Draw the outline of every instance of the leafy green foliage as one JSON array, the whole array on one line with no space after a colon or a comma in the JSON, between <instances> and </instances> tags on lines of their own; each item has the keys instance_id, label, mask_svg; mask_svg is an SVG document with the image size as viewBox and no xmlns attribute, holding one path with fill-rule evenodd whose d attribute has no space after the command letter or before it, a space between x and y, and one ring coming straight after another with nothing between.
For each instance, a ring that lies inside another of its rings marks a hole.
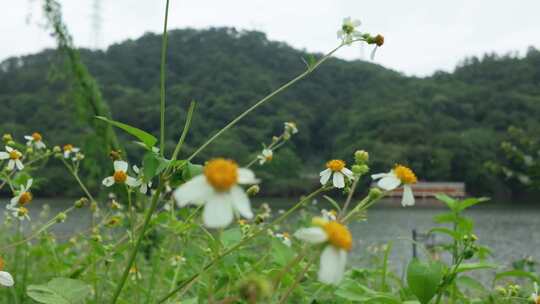
<instances>
[{"instance_id":1,"label":"leafy green foliage","mask_svg":"<svg viewBox=\"0 0 540 304\"><path fill-rule=\"evenodd\" d=\"M44 285L28 285L27 292L28 296L39 303L50 304L74 304L85 303L85 299L89 296L91 289L90 285L78 280L63 278L55 278Z\"/></svg>"},{"instance_id":2,"label":"leafy green foliage","mask_svg":"<svg viewBox=\"0 0 540 304\"><path fill-rule=\"evenodd\" d=\"M134 136L140 140L145 144L147 148L151 148L155 146L157 142L157 138L150 134L142 130L132 126L112 120L106 118L101 116L96 116L96 118L116 127L117 127Z\"/></svg>"},{"instance_id":3,"label":"leafy green foliage","mask_svg":"<svg viewBox=\"0 0 540 304\"><path fill-rule=\"evenodd\" d=\"M424 263L414 258L409 264L407 268L407 283L412 292L413 292L422 304L428 303L434 297L437 292L445 270L444 265L439 262L434 262Z\"/></svg>"}]
</instances>

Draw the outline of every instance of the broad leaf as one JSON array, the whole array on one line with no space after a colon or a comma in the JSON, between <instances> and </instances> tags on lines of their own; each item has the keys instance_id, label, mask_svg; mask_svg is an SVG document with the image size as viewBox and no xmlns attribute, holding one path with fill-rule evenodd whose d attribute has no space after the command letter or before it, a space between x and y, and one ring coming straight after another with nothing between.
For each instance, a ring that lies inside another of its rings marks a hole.
<instances>
[{"instance_id":1,"label":"broad leaf","mask_svg":"<svg viewBox=\"0 0 540 304\"><path fill-rule=\"evenodd\" d=\"M484 269L496 268L498 265L493 263L479 262L477 263L466 263L459 265L458 269L457 270L458 273L471 271L475 270Z\"/></svg>"},{"instance_id":2,"label":"broad leaf","mask_svg":"<svg viewBox=\"0 0 540 304\"><path fill-rule=\"evenodd\" d=\"M40 303L49 304L74 304L85 303L85 300L91 292L91 286L81 281L67 278L55 278L44 285L29 285L27 288L27 295L34 300Z\"/></svg>"},{"instance_id":3,"label":"broad leaf","mask_svg":"<svg viewBox=\"0 0 540 304\"><path fill-rule=\"evenodd\" d=\"M414 258L409 264L407 270L407 282L410 289L416 296L421 303L424 304L428 303L435 295L437 291L444 274L444 265L438 262L424 263Z\"/></svg>"},{"instance_id":4,"label":"broad leaf","mask_svg":"<svg viewBox=\"0 0 540 304\"><path fill-rule=\"evenodd\" d=\"M149 182L152 178L158 174L159 174L158 170L160 167L160 163L161 163L158 157L158 155L152 152L149 152L144 155L143 160L143 168L144 182Z\"/></svg>"},{"instance_id":5,"label":"broad leaf","mask_svg":"<svg viewBox=\"0 0 540 304\"><path fill-rule=\"evenodd\" d=\"M158 141L157 138L147 132L132 126L130 126L126 124L111 120L105 117L101 116L96 116L97 119L104 121L112 125L121 129L134 136L144 143L148 148L151 148L155 146Z\"/></svg>"},{"instance_id":6,"label":"broad leaf","mask_svg":"<svg viewBox=\"0 0 540 304\"><path fill-rule=\"evenodd\" d=\"M508 277L514 277L527 278L533 281L534 282L540 282L540 279L533 273L521 270L512 270L510 271L503 272L495 274L495 281Z\"/></svg>"}]
</instances>

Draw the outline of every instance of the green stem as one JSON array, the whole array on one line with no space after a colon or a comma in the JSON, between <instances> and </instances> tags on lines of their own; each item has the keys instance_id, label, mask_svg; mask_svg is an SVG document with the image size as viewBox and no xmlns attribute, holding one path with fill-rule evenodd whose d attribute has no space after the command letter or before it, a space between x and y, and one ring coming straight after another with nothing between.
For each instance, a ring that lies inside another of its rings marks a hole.
<instances>
[{"instance_id":1,"label":"green stem","mask_svg":"<svg viewBox=\"0 0 540 304\"><path fill-rule=\"evenodd\" d=\"M311 258L303 269L297 276L294 282L288 289L284 295L279 302L279 304L283 304L289 297L294 289L297 287L301 280L307 272L315 260L315 256Z\"/></svg>"},{"instance_id":2,"label":"green stem","mask_svg":"<svg viewBox=\"0 0 540 304\"><path fill-rule=\"evenodd\" d=\"M205 265L201 271L195 274L186 280L165 296L158 301L158 303L163 303L171 297L176 293L191 285L193 283L203 274L220 260L224 257L238 249L248 243L252 239L262 233L267 231L269 228L282 222L289 216L298 209L304 205L304 203L308 201L314 197L322 192L329 190L331 188L323 187L311 193L302 199L293 207L279 217L277 219L261 228L235 245L231 247L216 257L211 261Z\"/></svg>"},{"instance_id":3,"label":"green stem","mask_svg":"<svg viewBox=\"0 0 540 304\"><path fill-rule=\"evenodd\" d=\"M192 118L196 104L197 103L193 100L190 104L186 118L186 121L180 138L176 146L170 161L174 161L176 160L185 140L186 137L191 125Z\"/></svg>"},{"instance_id":4,"label":"green stem","mask_svg":"<svg viewBox=\"0 0 540 304\"><path fill-rule=\"evenodd\" d=\"M165 10L165 17L163 31L162 43L161 62L160 85L160 152L162 156L164 155L165 141L165 95L166 59L167 48L168 38L167 28L168 24L169 0L167 0Z\"/></svg>"},{"instance_id":5,"label":"green stem","mask_svg":"<svg viewBox=\"0 0 540 304\"><path fill-rule=\"evenodd\" d=\"M131 268L133 264L138 253L138 251L150 222L152 215L157 207L159 199L163 187L163 183L164 182L160 181L160 186L156 190L152 199L151 206L146 212L143 224L141 231L131 252L129 258L127 265L126 265L119 283L117 286L112 299L110 303L112 304L116 303L125 283L128 276Z\"/></svg>"},{"instance_id":6,"label":"green stem","mask_svg":"<svg viewBox=\"0 0 540 304\"><path fill-rule=\"evenodd\" d=\"M342 43L334 49L324 56L312 66L308 67L307 70L302 73L263 98L261 99L252 106L238 116L221 129L196 150L187 160L191 160L195 157L202 151L211 143L229 129L254 110L275 96L310 74L314 71L323 63L333 55L333 54L346 44Z\"/></svg>"},{"instance_id":7,"label":"green stem","mask_svg":"<svg viewBox=\"0 0 540 304\"><path fill-rule=\"evenodd\" d=\"M349 205L351 201L357 186L360 178L359 176L356 176L350 189L345 203L339 215L339 218L343 218L344 217Z\"/></svg>"}]
</instances>

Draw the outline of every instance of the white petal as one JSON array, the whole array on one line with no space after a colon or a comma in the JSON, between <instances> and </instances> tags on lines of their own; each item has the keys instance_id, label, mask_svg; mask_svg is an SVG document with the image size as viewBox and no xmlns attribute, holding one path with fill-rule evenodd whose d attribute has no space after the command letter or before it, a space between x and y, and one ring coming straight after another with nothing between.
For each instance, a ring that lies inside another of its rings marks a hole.
<instances>
[{"instance_id":1,"label":"white petal","mask_svg":"<svg viewBox=\"0 0 540 304\"><path fill-rule=\"evenodd\" d=\"M128 163L124 161L115 161L113 164L115 172L116 171L128 172L127 171L128 167Z\"/></svg>"},{"instance_id":2,"label":"white petal","mask_svg":"<svg viewBox=\"0 0 540 304\"><path fill-rule=\"evenodd\" d=\"M320 177L321 175L320 181L322 185L326 185L332 174L332 171L329 169L323 170L325 171L320 172Z\"/></svg>"},{"instance_id":3,"label":"white petal","mask_svg":"<svg viewBox=\"0 0 540 304\"><path fill-rule=\"evenodd\" d=\"M10 200L10 204L13 206L15 206L18 202L20 198L20 195L18 195L14 197Z\"/></svg>"},{"instance_id":4,"label":"white petal","mask_svg":"<svg viewBox=\"0 0 540 304\"><path fill-rule=\"evenodd\" d=\"M254 172L248 169L244 168L239 168L238 171L238 183L241 184L255 184L260 182L258 181L260 180L256 179Z\"/></svg>"},{"instance_id":5,"label":"white petal","mask_svg":"<svg viewBox=\"0 0 540 304\"><path fill-rule=\"evenodd\" d=\"M128 176L126 180L126 184L131 187L137 187L141 185L141 181L134 178L130 176Z\"/></svg>"},{"instance_id":6,"label":"white petal","mask_svg":"<svg viewBox=\"0 0 540 304\"><path fill-rule=\"evenodd\" d=\"M145 194L147 193L148 189L148 185L146 183L142 183L140 189L140 193Z\"/></svg>"},{"instance_id":7,"label":"white petal","mask_svg":"<svg viewBox=\"0 0 540 304\"><path fill-rule=\"evenodd\" d=\"M415 200L414 195L410 186L411 185L404 185L403 190L402 202L402 206L414 206L415 202Z\"/></svg>"},{"instance_id":8,"label":"white petal","mask_svg":"<svg viewBox=\"0 0 540 304\"><path fill-rule=\"evenodd\" d=\"M29 141L33 141L33 137L31 136L25 135L27 136L24 136L25 139Z\"/></svg>"},{"instance_id":9,"label":"white petal","mask_svg":"<svg viewBox=\"0 0 540 304\"><path fill-rule=\"evenodd\" d=\"M337 37L338 39L342 39L342 38L344 35L344 31L342 30L338 30L337 33Z\"/></svg>"},{"instance_id":10,"label":"white petal","mask_svg":"<svg viewBox=\"0 0 540 304\"><path fill-rule=\"evenodd\" d=\"M72 148L72 152L76 153L80 151L80 148L74 147ZM126 169L127 171L127 166Z\"/></svg>"},{"instance_id":11,"label":"white petal","mask_svg":"<svg viewBox=\"0 0 540 304\"><path fill-rule=\"evenodd\" d=\"M389 175L389 173L379 173L377 174L372 174L371 177L374 181L375 180L385 177Z\"/></svg>"},{"instance_id":12,"label":"white petal","mask_svg":"<svg viewBox=\"0 0 540 304\"><path fill-rule=\"evenodd\" d=\"M22 162L18 159L16 161L15 159L15 164L18 170L23 170L24 168L24 166Z\"/></svg>"},{"instance_id":13,"label":"white petal","mask_svg":"<svg viewBox=\"0 0 540 304\"><path fill-rule=\"evenodd\" d=\"M221 193L216 193L208 198L203 213L203 221L206 227L211 228L223 228L229 225L233 220L233 211L231 199L232 199L229 194Z\"/></svg>"},{"instance_id":14,"label":"white petal","mask_svg":"<svg viewBox=\"0 0 540 304\"><path fill-rule=\"evenodd\" d=\"M175 199L179 207L183 207L190 203L200 205L214 192L213 188L208 184L204 175L198 175L187 182L183 184L177 189L173 193Z\"/></svg>"},{"instance_id":15,"label":"white petal","mask_svg":"<svg viewBox=\"0 0 540 304\"><path fill-rule=\"evenodd\" d=\"M359 20L353 20L352 22L353 26L357 27L361 25L361 21Z\"/></svg>"},{"instance_id":16,"label":"white petal","mask_svg":"<svg viewBox=\"0 0 540 304\"><path fill-rule=\"evenodd\" d=\"M26 186L25 191L28 191L31 187L33 183L33 179L29 179L27 182Z\"/></svg>"},{"instance_id":17,"label":"white petal","mask_svg":"<svg viewBox=\"0 0 540 304\"><path fill-rule=\"evenodd\" d=\"M4 271L0 271L0 284L4 286L10 287L14 285L14 281L13 278L10 273Z\"/></svg>"},{"instance_id":18,"label":"white petal","mask_svg":"<svg viewBox=\"0 0 540 304\"><path fill-rule=\"evenodd\" d=\"M344 175L340 172L334 172L333 177L333 183L334 187L339 188L343 188L345 185L345 180Z\"/></svg>"},{"instance_id":19,"label":"white petal","mask_svg":"<svg viewBox=\"0 0 540 304\"><path fill-rule=\"evenodd\" d=\"M374 48L371 53L370 56L370 60L374 60L375 59L375 55L378 48L379 47L374 47Z\"/></svg>"},{"instance_id":20,"label":"white petal","mask_svg":"<svg viewBox=\"0 0 540 304\"><path fill-rule=\"evenodd\" d=\"M393 175L387 175L379 180L378 182L378 186L383 189L389 191L394 189L398 187L401 183L400 179Z\"/></svg>"},{"instance_id":21,"label":"white petal","mask_svg":"<svg viewBox=\"0 0 540 304\"><path fill-rule=\"evenodd\" d=\"M137 174L139 174L140 171L137 165L133 165L132 167L134 172Z\"/></svg>"},{"instance_id":22,"label":"white petal","mask_svg":"<svg viewBox=\"0 0 540 304\"><path fill-rule=\"evenodd\" d=\"M10 171L14 169L15 165L15 161L14 161L10 159L8 162L7 169Z\"/></svg>"},{"instance_id":23,"label":"white petal","mask_svg":"<svg viewBox=\"0 0 540 304\"><path fill-rule=\"evenodd\" d=\"M323 283L337 285L342 280L345 269L347 255L346 251L335 247L329 244L323 251L320 258L320 266L318 276L319 281Z\"/></svg>"},{"instance_id":24,"label":"white petal","mask_svg":"<svg viewBox=\"0 0 540 304\"><path fill-rule=\"evenodd\" d=\"M347 168L343 168L341 171L342 175L343 174L350 179L354 179L354 175L352 171L351 170Z\"/></svg>"},{"instance_id":25,"label":"white petal","mask_svg":"<svg viewBox=\"0 0 540 304\"><path fill-rule=\"evenodd\" d=\"M5 152L1 151L3 152L0 152L0 160L4 160L9 158L9 154Z\"/></svg>"},{"instance_id":26,"label":"white petal","mask_svg":"<svg viewBox=\"0 0 540 304\"><path fill-rule=\"evenodd\" d=\"M253 214L251 209L250 202L248 197L245 193L242 188L238 186L234 186L231 190L230 193L232 200L232 204L235 209L245 218L249 219L253 218Z\"/></svg>"},{"instance_id":27,"label":"white petal","mask_svg":"<svg viewBox=\"0 0 540 304\"><path fill-rule=\"evenodd\" d=\"M301 240L305 241L309 243L318 244L325 242L329 239L326 233L322 228L318 227L311 227L309 228L302 228L296 231L294 235L297 238Z\"/></svg>"},{"instance_id":28,"label":"white petal","mask_svg":"<svg viewBox=\"0 0 540 304\"><path fill-rule=\"evenodd\" d=\"M70 154L70 151L64 151L64 158L69 158Z\"/></svg>"},{"instance_id":29,"label":"white petal","mask_svg":"<svg viewBox=\"0 0 540 304\"><path fill-rule=\"evenodd\" d=\"M46 145L41 141L37 142L36 143L36 147L39 149L45 149L46 147Z\"/></svg>"},{"instance_id":30,"label":"white petal","mask_svg":"<svg viewBox=\"0 0 540 304\"><path fill-rule=\"evenodd\" d=\"M106 178L102 181L102 184L107 187L109 187L115 184L114 178L111 176Z\"/></svg>"},{"instance_id":31,"label":"white petal","mask_svg":"<svg viewBox=\"0 0 540 304\"><path fill-rule=\"evenodd\" d=\"M8 153L12 152L14 149L9 146L6 146L5 148Z\"/></svg>"}]
</instances>

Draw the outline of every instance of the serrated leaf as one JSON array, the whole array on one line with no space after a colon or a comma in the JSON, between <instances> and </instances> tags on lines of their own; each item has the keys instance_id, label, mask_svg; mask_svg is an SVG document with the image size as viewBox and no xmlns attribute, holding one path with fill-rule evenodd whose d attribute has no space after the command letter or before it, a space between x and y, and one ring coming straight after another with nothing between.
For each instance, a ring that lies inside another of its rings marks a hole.
<instances>
[{"instance_id":1,"label":"serrated leaf","mask_svg":"<svg viewBox=\"0 0 540 304\"><path fill-rule=\"evenodd\" d=\"M414 258L409 264L407 270L407 282L410 289L422 304L427 304L434 297L437 291L444 274L444 265L439 262L424 263Z\"/></svg>"},{"instance_id":2,"label":"serrated leaf","mask_svg":"<svg viewBox=\"0 0 540 304\"><path fill-rule=\"evenodd\" d=\"M121 129L130 134L134 136L144 143L148 148L154 147L158 141L157 138L147 132L135 127L119 122L112 120L102 116L96 116L97 119L101 120Z\"/></svg>"},{"instance_id":3,"label":"serrated leaf","mask_svg":"<svg viewBox=\"0 0 540 304\"><path fill-rule=\"evenodd\" d=\"M457 205L457 211L460 212L470 207L483 202L489 201L489 198L485 197L481 197L479 198L469 198L459 202Z\"/></svg>"},{"instance_id":4,"label":"serrated leaf","mask_svg":"<svg viewBox=\"0 0 540 304\"><path fill-rule=\"evenodd\" d=\"M90 293L91 289L90 285L78 280L65 278L55 278L44 285L29 285L27 288L27 295L34 300L40 303L49 304L76 304L83 303Z\"/></svg>"},{"instance_id":5,"label":"serrated leaf","mask_svg":"<svg viewBox=\"0 0 540 304\"><path fill-rule=\"evenodd\" d=\"M437 200L444 202L451 210L456 211L456 207L457 201L449 196L445 194L436 194L435 196Z\"/></svg>"},{"instance_id":6,"label":"serrated leaf","mask_svg":"<svg viewBox=\"0 0 540 304\"><path fill-rule=\"evenodd\" d=\"M158 155L152 152L149 152L144 155L143 160L143 170L144 182L148 182L159 173L158 169L160 165L160 160L158 159Z\"/></svg>"}]
</instances>

